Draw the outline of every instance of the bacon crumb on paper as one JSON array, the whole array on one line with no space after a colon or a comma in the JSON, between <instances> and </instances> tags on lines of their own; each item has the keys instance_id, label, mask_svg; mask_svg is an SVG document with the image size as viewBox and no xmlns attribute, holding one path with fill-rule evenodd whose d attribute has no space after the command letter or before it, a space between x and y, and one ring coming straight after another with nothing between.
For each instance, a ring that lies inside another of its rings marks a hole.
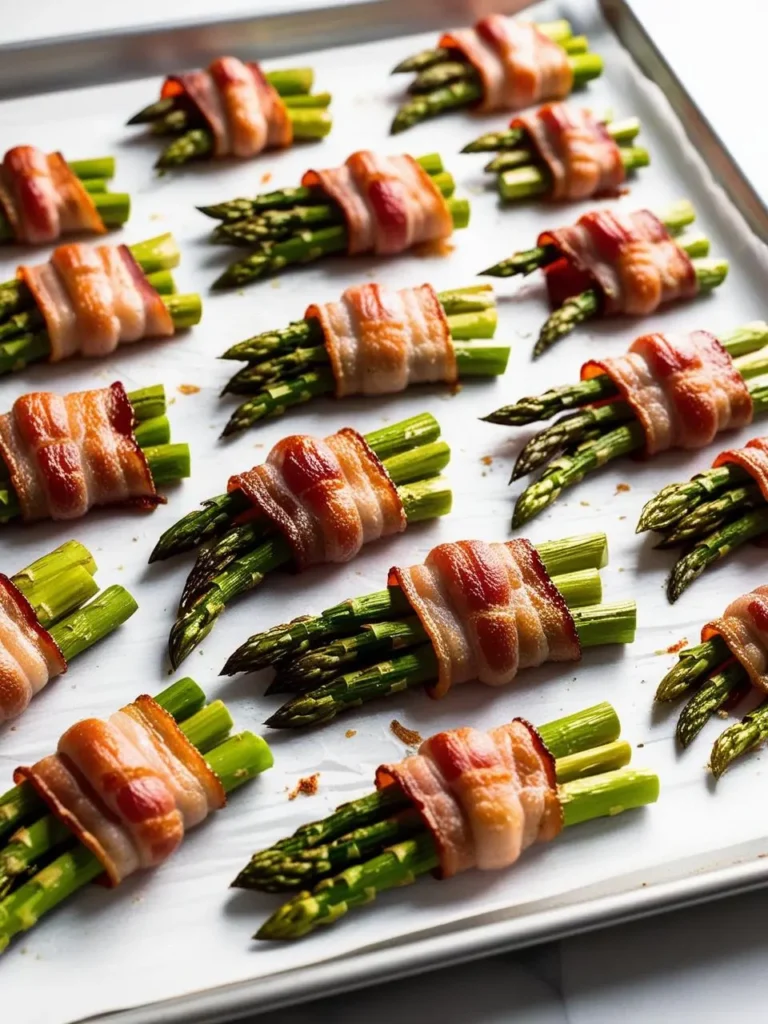
<instances>
[{"instance_id":1,"label":"bacon crumb on paper","mask_svg":"<svg viewBox=\"0 0 768 1024\"><path fill-rule=\"evenodd\" d=\"M616 494L629 492L631 489L630 484L622 482L617 485L616 490Z\"/></svg>"},{"instance_id":2,"label":"bacon crumb on paper","mask_svg":"<svg viewBox=\"0 0 768 1024\"><path fill-rule=\"evenodd\" d=\"M353 729L348 729L345 733L345 737L347 738L351 738L355 736L357 734L357 730Z\"/></svg>"},{"instance_id":3,"label":"bacon crumb on paper","mask_svg":"<svg viewBox=\"0 0 768 1024\"><path fill-rule=\"evenodd\" d=\"M417 747L421 744L422 738L419 732L408 728L394 718L390 725L391 732L407 746Z\"/></svg>"},{"instance_id":4,"label":"bacon crumb on paper","mask_svg":"<svg viewBox=\"0 0 768 1024\"><path fill-rule=\"evenodd\" d=\"M180 384L177 389L181 394L186 395L191 395L199 393L201 389L199 386L192 384Z\"/></svg>"},{"instance_id":5,"label":"bacon crumb on paper","mask_svg":"<svg viewBox=\"0 0 768 1024\"><path fill-rule=\"evenodd\" d=\"M299 795L313 796L317 793L319 786L320 773L318 772L308 776L300 778L297 784L288 794L288 799L292 801Z\"/></svg>"}]
</instances>

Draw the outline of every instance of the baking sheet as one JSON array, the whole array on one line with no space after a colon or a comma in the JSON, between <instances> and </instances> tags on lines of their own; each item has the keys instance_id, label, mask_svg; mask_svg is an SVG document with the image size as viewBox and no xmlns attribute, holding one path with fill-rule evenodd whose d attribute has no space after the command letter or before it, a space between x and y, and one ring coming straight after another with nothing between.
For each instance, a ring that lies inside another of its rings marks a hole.
<instances>
[{"instance_id":1,"label":"baking sheet","mask_svg":"<svg viewBox=\"0 0 768 1024\"><path fill-rule=\"evenodd\" d=\"M762 854L768 814L762 795L763 756L752 757L720 782L718 799L703 770L710 744L724 723L715 718L684 758L674 753L674 717L651 712L652 690L672 659L658 653L684 637L694 641L701 623L737 593L765 581L755 548L738 554L668 608L661 588L670 559L633 534L639 507L659 486L708 465L713 451L691 457L665 456L646 467L620 462L566 496L524 531L534 542L599 529L609 532L612 558L604 573L605 600L638 599L640 629L633 647L589 651L577 669L530 671L505 693L467 686L438 705L413 692L303 735L270 734L277 767L232 798L230 808L190 836L177 856L158 872L128 881L117 893L90 888L13 946L0 960L0 985L6 1007L22 1012L25 1024L57 1024L299 968L497 915L563 906L598 891L620 892L666 873L703 869ZM225 656L249 634L285 619L382 586L389 564L419 560L437 542L465 537L504 538L519 485L506 487L512 458L529 433L482 424L477 417L518 396L575 378L585 357L622 351L638 330L628 321L580 331L535 365L528 354L546 307L539 282L501 283L499 338L515 343L508 374L499 382L466 384L455 397L434 389L391 400L316 404L222 445L215 440L233 405L216 397L232 367L213 358L233 341L300 316L308 301L329 299L353 282L374 278L399 286L430 280L440 289L474 282L477 270L532 241L540 228L576 218L579 208L551 211L542 205L500 210L481 170L487 156L459 156L462 144L503 120L453 116L390 140L386 130L404 81L385 76L397 59L434 42L433 34L283 60L280 66L313 64L319 88L334 92L335 130L326 142L247 165L196 169L158 181L150 170L157 146L120 127L129 115L156 95L157 80L9 102L0 107L6 137L63 149L74 158L115 152L119 159L116 186L132 191L135 211L123 237L130 242L172 229L182 246L181 290L203 290L234 252L205 245L210 223L193 206L294 182L309 163L327 167L361 145L418 154L438 150L473 205L473 221L448 258L406 258L386 263L337 260L232 294L208 296L203 324L188 336L122 354L112 362L40 368L0 381L0 407L7 408L19 393L44 384L66 390L122 379L130 389L162 380L170 392L174 439L192 442L194 473L152 517L98 513L71 532L95 551L102 585L121 581L138 596L141 610L116 636L74 663L71 673L42 695L20 722L0 735L0 767L8 780L14 765L44 755L65 727L81 715L107 713L143 691L155 692L167 684L164 645L189 559L146 568L145 560L160 531L203 498L222 490L228 474L261 459L274 441L295 429L328 432L349 423L366 431L428 408L440 419L453 450L454 513L370 550L350 566L272 580L225 613L214 632L180 669L230 704L239 728L255 728L277 703L260 697L266 676L217 680ZM253 851L370 789L375 764L405 752L388 728L393 717L424 734L465 723L488 727L519 713L539 723L604 699L616 704L638 761L662 774L662 801L650 810L580 827L526 856L512 873L461 877L447 886L426 882L379 899L376 909L355 912L343 924L291 946L256 945L248 938L277 902L274 897L227 892L226 885ZM734 268L718 294L658 316L653 327L723 330L765 314L766 258L686 142L663 97L642 78L599 19L546 3L534 12L540 18L569 15L606 59L606 76L586 94L592 107L641 117L654 163L637 177L626 205L660 207L685 195L698 206L699 225ZM15 570L71 534L63 528L38 527L4 534L2 567ZM287 793L301 776L321 772L319 794L290 801ZM8 252L2 269L11 277L16 257ZM178 391L184 383L201 387L195 395Z\"/></svg>"}]
</instances>

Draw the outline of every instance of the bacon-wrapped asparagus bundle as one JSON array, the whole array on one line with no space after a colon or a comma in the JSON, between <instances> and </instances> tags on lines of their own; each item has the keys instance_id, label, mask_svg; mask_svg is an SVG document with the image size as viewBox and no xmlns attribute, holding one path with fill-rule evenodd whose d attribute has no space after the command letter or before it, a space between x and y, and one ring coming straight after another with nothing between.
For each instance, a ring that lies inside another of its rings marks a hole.
<instances>
[{"instance_id":1,"label":"bacon-wrapped asparagus bundle","mask_svg":"<svg viewBox=\"0 0 768 1024\"><path fill-rule=\"evenodd\" d=\"M45 360L56 362L73 356L106 357L120 345L147 339L167 337L198 323L203 312L199 294L176 295L171 269L179 265L180 255L176 242L169 233L132 246L69 244L56 247L48 262L34 266L20 266L15 280L0 284L0 375L17 371L32 363Z\"/></svg>"},{"instance_id":2,"label":"bacon-wrapped asparagus bundle","mask_svg":"<svg viewBox=\"0 0 768 1024\"><path fill-rule=\"evenodd\" d=\"M514 118L506 131L485 134L466 146L461 152L469 153L494 151L498 154L486 165L485 170L496 175L498 191L503 202L512 202L540 196L556 201L578 201L594 197L619 194L629 173L650 163L648 151L633 144L640 130L640 122L636 117L614 122L609 118L600 121L590 110L561 103L553 103Z\"/></svg>"},{"instance_id":3,"label":"bacon-wrapped asparagus bundle","mask_svg":"<svg viewBox=\"0 0 768 1024\"><path fill-rule=\"evenodd\" d=\"M315 75L309 67L266 72L256 63L226 56L214 60L207 69L171 75L162 83L160 99L141 110L128 121L128 125L148 125L153 135L172 138L154 165L161 170L176 168L192 161L232 157L249 160L268 150L288 148L295 142L322 139L331 131L332 121L328 107L332 99L329 93L311 94Z\"/></svg>"},{"instance_id":4,"label":"bacon-wrapped asparagus bundle","mask_svg":"<svg viewBox=\"0 0 768 1024\"><path fill-rule=\"evenodd\" d=\"M648 457L672 448L694 450L708 445L721 431L743 427L768 408L768 388L759 381L749 382L768 372L768 324L759 320L722 337L722 342L703 330L680 335L649 334L636 339L625 356L585 363L579 383L555 388L541 395L524 398L485 417L488 422L516 426L547 419L562 411L566 413L552 425L529 440L519 454L512 476L513 480L545 465L543 475L519 496L514 510L513 527L520 527L553 503L563 491L616 458L628 455Z\"/></svg>"},{"instance_id":5,"label":"bacon-wrapped asparagus bundle","mask_svg":"<svg viewBox=\"0 0 768 1024\"><path fill-rule=\"evenodd\" d=\"M0 166L0 243L41 244L53 242L65 235L76 233L104 234L108 229L121 227L128 219L130 212L130 195L123 193L113 193L108 190L108 182L114 176L115 160L109 157L67 162L61 153L46 154L32 146L17 146L7 151Z\"/></svg>"},{"instance_id":6,"label":"bacon-wrapped asparagus bundle","mask_svg":"<svg viewBox=\"0 0 768 1024\"><path fill-rule=\"evenodd\" d=\"M213 242L243 246L254 250L249 256L230 265L214 283L213 288L239 287L254 280L282 272L286 267L311 262L328 255L395 255L418 246L443 245L454 229L465 228L469 221L469 201L454 199L454 178L444 170L441 158L436 153L417 159L407 156L382 157L368 150L353 153L341 167L304 172L300 186L199 208L205 214L222 222L211 237Z\"/></svg>"},{"instance_id":7,"label":"bacon-wrapped asparagus bundle","mask_svg":"<svg viewBox=\"0 0 768 1024\"><path fill-rule=\"evenodd\" d=\"M428 284L396 291L377 284L364 284L346 289L338 302L309 305L304 318L283 328L257 335L226 350L223 359L246 359L248 364L231 378L223 392L252 396L235 410L222 434L228 436L266 418L282 415L288 408L320 396L378 395L398 393L413 384L443 382L455 385L458 379L502 375L506 369L510 346L476 344L475 339L493 338L497 321L495 301L491 287L483 285L438 293Z\"/></svg>"},{"instance_id":8,"label":"bacon-wrapped asparagus bundle","mask_svg":"<svg viewBox=\"0 0 768 1024\"><path fill-rule=\"evenodd\" d=\"M301 570L313 564L348 562L366 543L402 532L408 524L448 514L453 497L445 479L439 475L450 459L449 445L439 440L440 426L431 414L423 414L363 436L348 427L323 440L307 435L293 435L275 444L265 463L229 479L227 493L205 501L201 510L190 513L163 534L150 557L151 563L205 544L187 581L169 641L170 662L176 667L209 633L228 602L259 585L268 573L285 566Z\"/></svg>"},{"instance_id":9,"label":"bacon-wrapped asparagus bundle","mask_svg":"<svg viewBox=\"0 0 768 1024\"><path fill-rule=\"evenodd\" d=\"M716 457L710 470L696 475L689 482L667 485L644 506L637 528L638 532L652 530L662 533L658 548L686 547L674 566L668 581L667 590L670 601L675 601L708 567L749 541L760 540L768 529L768 436L751 439L743 448L725 450Z\"/></svg>"},{"instance_id":10,"label":"bacon-wrapped asparagus bundle","mask_svg":"<svg viewBox=\"0 0 768 1024\"><path fill-rule=\"evenodd\" d=\"M391 569L386 590L340 604L315 617L305 617L251 637L228 659L223 675L273 666L278 673L267 693L288 692L295 695L265 723L276 728L299 728L323 723L372 699L393 695L411 687L423 687L432 698L443 697L453 686L475 680L491 686L511 685L520 670L548 662L579 660L584 647L633 641L637 614L634 602L603 604L599 569L607 563L607 542L603 533L532 546L526 539L492 544L473 540L440 545L430 552L423 565Z\"/></svg>"},{"instance_id":11,"label":"bacon-wrapped asparagus bundle","mask_svg":"<svg viewBox=\"0 0 768 1024\"><path fill-rule=\"evenodd\" d=\"M728 271L728 261L706 259L710 242L703 236L677 237L695 218L695 210L688 201L681 201L660 216L644 209L628 214L619 209L595 211L584 215L572 226L540 233L535 249L521 251L481 273L496 277L507 277L543 268L549 300L554 311L545 322L533 350L536 359L579 324L593 317L619 315L648 316L662 305L712 291L724 281Z\"/></svg>"},{"instance_id":12,"label":"bacon-wrapped asparagus bundle","mask_svg":"<svg viewBox=\"0 0 768 1024\"><path fill-rule=\"evenodd\" d=\"M73 539L9 577L0 573L0 723L16 718L24 712L32 700L49 682L67 671L70 661L118 628L137 610L137 604L128 592L120 586L111 586L101 592L94 578L97 567L90 551Z\"/></svg>"},{"instance_id":13,"label":"bacon-wrapped asparagus bundle","mask_svg":"<svg viewBox=\"0 0 768 1024\"><path fill-rule=\"evenodd\" d=\"M18 520L28 523L48 519L63 521L84 516L92 507L124 505L150 509L165 501L156 488L190 475L190 452L187 444L171 444L164 389L161 384L129 393L119 381L108 387L60 396L52 392L34 392L17 398L10 412L0 415L0 523Z\"/></svg>"},{"instance_id":14,"label":"bacon-wrapped asparagus bundle","mask_svg":"<svg viewBox=\"0 0 768 1024\"><path fill-rule=\"evenodd\" d=\"M564 20L538 24L522 20L513 20L494 14L480 19L473 28L456 30L442 34L436 49L423 51L403 61L393 69L393 73L417 73L407 91L412 95L399 109L391 125L391 134L397 134L439 114L467 107L486 113L497 111L513 112L547 100L560 100L602 74L603 63L599 55L588 53L588 40L583 36L573 36L571 24Z\"/></svg>"},{"instance_id":15,"label":"bacon-wrapped asparagus bundle","mask_svg":"<svg viewBox=\"0 0 768 1024\"><path fill-rule=\"evenodd\" d=\"M138 870L155 867L169 858L182 842L186 831L203 822L210 812L225 806L227 794L273 765L272 753L264 740L247 731L230 737L232 718L220 700L205 706L205 694L191 678L173 684L155 698L141 696L106 720L89 718L68 729L60 739L55 753L13 773L17 786L0 798L0 836L7 837L0 858L0 952L17 935L30 929L47 913L97 877L114 887Z\"/></svg>"},{"instance_id":16,"label":"bacon-wrapped asparagus bundle","mask_svg":"<svg viewBox=\"0 0 768 1024\"><path fill-rule=\"evenodd\" d=\"M656 701L670 701L693 693L680 714L677 727L677 739L684 748L690 744L713 714L736 705L752 690L768 692L768 587L761 586L729 603L721 617L711 621L702 627L701 644L680 650L677 663L662 680L656 692ZM708 766L718 779L736 758L756 748L768 735L768 697L737 723L726 729L714 743Z\"/></svg>"},{"instance_id":17,"label":"bacon-wrapped asparagus bundle","mask_svg":"<svg viewBox=\"0 0 768 1024\"><path fill-rule=\"evenodd\" d=\"M554 839L564 827L656 802L660 780L648 770L624 770L631 757L630 744L619 741L620 723L612 706L604 703L536 728L520 717L487 732L467 727L439 733L424 741L416 754L376 769L376 792L344 805L326 819L303 826L295 834L254 855L232 884L238 888L297 893L272 915L254 937L267 940L294 939L305 936L322 924L331 924L350 909L372 901L379 892L414 882L417 876L429 873L442 880L469 869L499 870L511 867L529 845Z\"/></svg>"}]
</instances>

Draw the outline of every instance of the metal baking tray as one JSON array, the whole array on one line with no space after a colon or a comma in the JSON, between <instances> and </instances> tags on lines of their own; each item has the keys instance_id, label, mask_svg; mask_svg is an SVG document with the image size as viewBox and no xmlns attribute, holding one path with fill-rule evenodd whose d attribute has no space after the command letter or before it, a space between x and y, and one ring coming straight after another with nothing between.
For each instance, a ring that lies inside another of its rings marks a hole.
<instances>
[{"instance_id":1,"label":"metal baking tray","mask_svg":"<svg viewBox=\"0 0 768 1024\"><path fill-rule=\"evenodd\" d=\"M753 799L748 827L725 796L714 802L698 757L678 765L672 753L672 729L648 720L652 685L666 667L657 651L693 629L745 580L764 582L745 558L721 571L712 608L704 587L685 607L666 610L658 591L664 560L641 553L626 520L658 485L696 470L695 460L672 457L650 466L611 469L525 532L535 540L605 527L613 545L606 600L641 592L641 639L621 658L589 659L573 679L542 672L493 703L462 694L438 707L417 705L417 696L334 726L336 740L351 721L374 751L347 742L358 771L323 786L321 801L290 804L293 826L368 788L368 760L377 756L393 710L423 732L471 721L481 725L503 720L506 709L539 721L607 697L616 703L640 763L660 769L663 802L631 824L584 826L583 854L597 863L580 888L475 906L438 926L397 931L398 892L381 901L382 941L335 950L330 931L310 961L296 945L297 966L213 986L189 973L173 998L144 994L141 975L116 1004L92 1010L87 1020L124 1024L221 1021L615 923L768 884L768 816ZM1 408L32 383L74 387L118 377L135 384L206 379L199 405L180 397L172 411L175 437L194 437L195 475L167 507L137 526L98 515L78 529L78 536L95 549L105 579L119 570L142 604L137 627L100 650L90 669L111 679L107 694L78 673L77 691L59 687L31 710L12 737L0 736L0 768L34 752L81 712L99 713L144 687L136 678L161 679L158 656L185 565L163 575L125 566L127 535L146 551L161 529L207 494L225 474L290 430L356 424L364 430L429 407L442 420L456 455L450 471L457 491L456 512L443 523L407 534L395 557L414 561L439 540L505 534L512 503L505 483L510 439L475 425L476 416L515 395L570 378L587 352L621 351L635 332L632 325L598 325L534 367L529 363L530 332L545 304L518 303L504 291L499 336L515 340L514 360L503 382L464 389L459 405L447 406L443 395L410 395L376 406L362 402L320 408L277 421L221 450L205 421L224 423L212 355L240 337L299 316L309 294L322 300L368 274L400 285L431 278L439 287L458 286L489 261L523 244L535 228L572 219L573 210L496 210L492 194L483 195L477 159L457 155L462 144L484 129L460 114L386 142L389 152L441 150L458 183L458 194L471 193L474 222L448 260L336 261L237 296L212 299L202 326L188 341L119 355L109 367L42 368L0 382ZM292 11L0 47L0 114L9 141L64 145L57 122L74 102L83 108L83 133L65 149L83 157L108 119L115 130L130 108L106 114L94 87L202 64L223 51L294 62L332 47L365 45L370 66L356 113L348 106L328 142L249 167L196 169L158 184L149 173L151 150L119 149L118 183L135 194L137 211L124 235L131 239L173 229L182 243L181 286L203 290L213 275L193 204L255 190L262 169L273 171L275 184L294 181L299 167L347 155L346 133L358 132L354 142L384 147L384 136L369 137L369 115L388 121L388 40L397 40L400 57L431 42L403 37L465 23L491 10L520 11L511 1L369 0ZM663 325L722 327L765 314L766 255L752 232L768 239L768 211L644 26L637 0L602 0L579 5L551 1L539 17L568 16L582 33L604 32L604 16L637 67L662 88L673 110L632 77L633 88L659 129L643 136L661 164L644 171L633 191L640 202L675 198L661 179L676 172L700 208L704 227L740 271L725 293L691 309L664 314ZM66 908L24 942L32 956L6 955L0 961L0 988L18 971L47 1000L45 1024L74 1021L63 991L47 984L46 973L70 929L103 934L102 948L126 921L135 941L141 941L141 902L181 877L177 931L198 912L195 873L205 870L229 879L249 851L286 833L283 784L327 755L322 737L276 743L277 769L205 836L193 837L159 879L136 885L106 908L102 893L84 894L85 908L68 920ZM226 653L254 629L377 586L394 558L392 548L365 553L348 572L279 585L244 602L223 620L192 672L216 696L214 676ZM711 815L714 828L731 841L632 862L619 875L610 867L612 842L650 849L675 828L677 788L698 820ZM58 534L51 530L2 540L3 555L20 564ZM220 693L235 704L235 721L252 728L263 708L242 689ZM228 920L245 948L266 901L247 914L240 903ZM608 67L606 89L617 116L634 113ZM213 913L224 917L225 880L212 898ZM736 789L756 782L748 768L726 783ZM616 497L616 481L632 478L632 498ZM496 464L480 472L480 457L491 451ZM539 871L555 870L556 857L532 866ZM699 153L725 192L706 176ZM579 843L562 846L565 864ZM154 96L152 83L144 83L144 103ZM435 908L414 901L407 911Z\"/></svg>"}]
</instances>

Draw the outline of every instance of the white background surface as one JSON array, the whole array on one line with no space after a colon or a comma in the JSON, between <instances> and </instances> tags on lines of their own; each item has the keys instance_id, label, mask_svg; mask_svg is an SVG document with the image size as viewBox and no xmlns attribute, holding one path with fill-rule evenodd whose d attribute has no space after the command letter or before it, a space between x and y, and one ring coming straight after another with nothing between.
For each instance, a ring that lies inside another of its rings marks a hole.
<instances>
[{"instance_id":1,"label":"white background surface","mask_svg":"<svg viewBox=\"0 0 768 1024\"><path fill-rule=\"evenodd\" d=\"M395 993L390 989L351 996L325 1004L325 1020L356 1021L366 1017L375 1024L390 1019L394 1006L401 1021L434 1019L435 997L439 995L440 1013L448 1022L555 1021L614 1021L620 1012L624 1019L640 1021L675 1019L680 1020L733 1019L733 1001L737 998L739 1018L747 1020L763 1017L765 983L756 976L763 950L761 938L768 900L763 896L754 896L729 903L565 943L551 949L545 958L538 952L518 957L498 958L476 966L400 985ZM209 303L207 320L191 346L174 349L179 360L183 352L186 361L163 378L171 385L186 381L204 385L211 366L210 353L260 327L283 322L296 312L311 288L305 278L298 286L272 291L269 284L250 291L251 302ZM105 555L96 554L102 566L102 577L107 583L120 576L120 566L131 558L132 536L138 536L142 552L161 529L202 496L217 490L224 475L252 453L253 444L269 444L286 431L279 423L260 433L248 435L233 448L225 448L219 466L209 450L203 472L198 461L195 477L172 499L171 508L163 510L148 522L137 525L121 517L99 518L78 534L95 546L107 535L117 541ZM649 612L657 628L649 632L628 665L621 660L606 664L602 679L614 674L617 692L610 694L623 712L636 702L647 704L652 682L658 677L660 661L652 652L662 646L662 636L669 634L666 644L684 634L679 627L698 618L693 604L688 606L687 613L676 616L674 627L668 625L669 615L660 598ZM516 352L512 370L503 386L481 386L470 406L487 409L499 404L498 397L521 393L514 372L526 372L525 390L534 390L545 380L552 380L552 366L558 370L557 380L570 378L581 357L578 348L570 347L540 362L535 375L529 375L526 349L531 340L525 336L542 311L540 303L535 302L524 311L525 323L518 320L518 309L509 310L502 324L513 327ZM646 490L650 492L655 479L648 473L620 472L613 478L604 476L600 492L575 491L567 505L561 502L530 531L538 539L595 527L595 507L608 508L616 481L633 473L633 495L617 498L613 512L620 516L619 502L626 500L630 516L636 511ZM220 628L214 641L205 645L203 669L192 666L202 683L207 684L227 651L251 628L284 617L286 606L274 601L275 590L268 599L264 594L230 613L225 636ZM108 11L117 19L118 11L111 11L112 5L60 4L37 4L26 31L24 12L14 7L12 29L17 38L56 33L64 6L68 17L59 25L67 31L106 26L103 19ZM223 368L214 367L218 375L199 397L180 397L171 412L176 437L189 436L193 420L203 415L220 424L224 410L215 400L216 389L223 377ZM586 668L581 668L579 689L562 685L554 696L552 686L542 688L540 698L530 685L521 692L531 713L557 714L593 699L583 686ZM136 213L130 227L130 239L151 235L170 226L163 219L162 191L154 193L145 174L146 189L140 188ZM183 187L190 202L200 202L233 194L246 177L240 170L186 179ZM497 478L494 484L484 484L493 499L486 510L489 537L492 525L505 524L511 503L502 485L507 473L507 460L498 459L488 474ZM58 723L70 720L80 706L94 708L93 692L79 695L61 694L56 707L49 701L46 710L46 734L55 734ZM351 573L338 597L379 586L381 569L392 560L386 553L371 557L356 567L366 573L363 578ZM424 268L423 273L442 285L455 285L470 279L478 260L460 259L463 238L457 237L459 251L449 267ZM712 29L706 18L681 18L680 31L685 31L684 52L705 54L710 46L706 33ZM322 416L316 422L332 428L356 418L364 427L395 418L392 408L361 417L350 406ZM460 456L461 464L472 470L468 480L477 481L476 458L485 453L505 454L505 439L488 427L487 442L481 451L472 448ZM613 544L613 572L607 575L607 600L631 590L632 584L623 582L615 570L631 564L629 547L625 559L623 549ZM516 247L516 240L530 236L525 219L514 218L515 231L509 230L508 241L499 241L498 233L488 242L488 262ZM153 359L126 359L119 374L131 385L154 381ZM310 585L300 600L295 598L290 613L335 599L328 586ZM351 280L349 272L312 278L312 295L326 297ZM197 217L180 226L174 218L172 226L181 240L185 254L200 241L201 225ZM444 526L440 536L446 539L455 536L462 511L466 511L473 499L469 485L464 493L457 485L457 513ZM52 144L72 149L63 106L59 117L54 111L48 129L58 137L46 135ZM77 141L83 156L92 154L81 148L102 128L118 131L105 103L95 117L102 119ZM692 799L700 799L703 781L695 753L683 772ZM206 11L203 5L185 4L183 12L170 4L167 9L155 2L149 15L159 17L192 16ZM310 1019L317 1020L317 1008L304 1008L270 1016L270 1023L291 1024ZM736 314L731 303L727 306L707 304L707 316L713 327L728 326ZM659 751L645 749L645 763L668 757L671 726L654 732ZM402 542L411 558L435 542L436 533L430 530ZM40 533L19 547L12 557L21 564L42 549L44 533ZM179 566L159 575L170 604L186 566ZM293 154L275 172L275 182L291 180L306 160ZM156 624L144 616L142 626L157 647L166 633L167 620L161 618ZM329 793L324 806L304 802L294 806L297 819L320 813L335 800ZM746 560L732 565L718 580L730 592L747 564ZM211 274L195 275L183 265L178 277L185 287L202 287ZM722 813L724 799L735 805L745 791L735 780L722 794L717 810ZM443 146L449 164L464 185L472 177L471 171L460 164L449 149ZM426 405L449 422L458 406L449 406L433 397ZM423 729L428 721L426 714L419 720L419 709L415 701L407 705L407 723ZM321 156L344 156L345 145L335 132ZM757 303L745 296L738 312L739 321L758 314ZM428 128L411 136L419 152L431 149ZM756 5L743 4L738 19L759 19L766 19ZM191 858L185 864L176 863L175 870L187 876L188 884L194 881L194 863ZM659 584L664 560L656 558L645 567ZM249 837L227 822L228 837L234 832L242 850L248 849ZM461 433L451 421L446 432L456 448L463 448ZM471 706L462 698L443 719L453 725L462 708ZM245 690L233 693L240 716L248 715ZM140 149L138 157L130 155L131 167L148 167L149 153ZM118 692L128 698L137 687L124 691L130 677L130 666L125 666ZM650 682L641 690L637 668L645 657ZM681 3L674 9L690 13L718 5ZM294 417L288 429L312 427L312 417ZM389 270L387 279L401 284L411 279L405 272ZM143 21L150 5L135 2L130 9ZM411 397L403 407L403 412L416 410L426 403ZM4 408L13 396L13 390L5 383L0 391ZM88 382L81 369L72 371L72 386ZM454 118L451 123L470 137L473 126ZM212 310L227 309L223 323L213 324ZM101 658L94 656L87 676L93 683L95 669ZM13 128L6 122L1 125L6 136L13 129L13 140L18 139L18 127ZM665 469L666 477L679 476L673 460ZM462 477L460 466L451 467L455 485ZM674 22L667 17L664 27L674 39ZM623 672L632 666L632 683L624 683ZM242 914L241 923L246 929L252 922L251 914ZM699 751L706 751L710 735L699 741ZM288 600L291 587L280 587L279 594ZM155 367L163 368L169 364L158 354ZM202 851L205 841L202 837L195 847L195 856ZM228 4L227 11L242 10L246 5ZM665 176L657 161L653 176ZM725 91L724 75L717 75L721 91ZM622 346L617 337L611 351L620 351ZM273 791L275 806L285 797ZM742 76L739 82L740 95L747 88ZM26 975L30 986L34 985L34 971ZM257 622L249 618L248 608L259 617ZM511 226L508 213L499 223ZM346 725L333 731L340 734L353 721L348 720ZM642 202L642 186L633 193ZM479 200L487 207L491 201L487 195ZM593 509L581 505L582 500L592 501ZM706 228L717 237L713 224L707 223ZM722 61L722 28L720 24L720 57ZM0 767L11 760L0 755ZM700 63L704 70L710 62L703 58ZM131 191L136 192L133 175L130 180ZM124 167L124 150L117 150ZM470 396L464 395L461 403L470 403ZM463 405L461 414L469 416L469 410ZM70 682L76 686L75 668ZM751 584L758 582L751 573L749 577ZM430 724L439 724L430 713ZM122 646L123 655L131 647ZM107 698L106 707L115 703ZM753 761L753 772L760 764ZM732 97L731 114L736 105ZM646 832L641 841L649 841ZM3 978L0 989L6 990ZM63 383L66 373L58 377Z\"/></svg>"}]
</instances>

